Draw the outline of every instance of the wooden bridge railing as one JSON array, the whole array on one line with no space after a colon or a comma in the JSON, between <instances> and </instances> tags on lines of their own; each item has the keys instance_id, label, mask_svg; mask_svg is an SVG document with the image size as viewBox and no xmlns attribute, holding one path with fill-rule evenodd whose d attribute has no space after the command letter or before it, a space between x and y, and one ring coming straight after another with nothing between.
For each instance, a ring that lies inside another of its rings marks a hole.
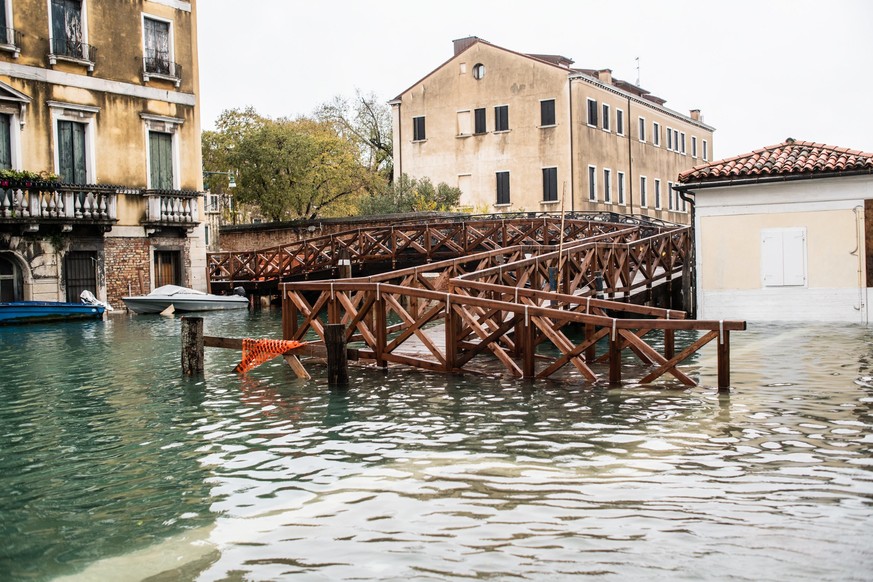
<instances>
[{"instance_id":1,"label":"wooden bridge railing","mask_svg":"<svg viewBox=\"0 0 873 582\"><path fill-rule=\"evenodd\" d=\"M745 321L685 321L677 312L534 290L507 288L499 293L501 299L513 296L513 301L356 280L283 283L283 337L300 340L311 331L324 340L326 326L319 315L326 313L328 322L346 325L346 342L361 342L367 347L357 350L361 358L374 360L379 366L396 363L442 372L470 370L473 360L485 356L498 360L511 375L521 378L550 378L568 366L590 383L598 379L598 365L608 366L609 383L618 385L622 377L622 353L630 350L650 370L639 382L648 383L668 373L690 387L697 383L677 366L712 340L718 340L718 387L725 390L729 385L729 332L745 329ZM704 334L677 354L673 338L676 330L696 330ZM581 325L586 332L581 340L564 332L570 323ZM558 356L536 348L546 342L555 346ZM601 339L609 346L600 356L595 352ZM427 329L441 323L438 336ZM653 331L659 331L657 342L649 343ZM305 297L318 291L318 297L311 303ZM552 303L564 305L562 309L543 306Z\"/></svg>"},{"instance_id":2,"label":"wooden bridge railing","mask_svg":"<svg viewBox=\"0 0 873 582\"><path fill-rule=\"evenodd\" d=\"M256 251L211 253L206 256L210 283L229 284L262 281L277 281L335 268L340 257L347 258L356 264L378 261L391 261L394 266L399 260L412 259L420 263L462 257L475 253L522 245L558 245L562 242L566 248L581 241L601 238L639 238L671 230L676 227L571 219L561 221L559 216L526 219L486 220L426 224L413 223L372 230L360 229L314 238Z\"/></svg>"}]
</instances>

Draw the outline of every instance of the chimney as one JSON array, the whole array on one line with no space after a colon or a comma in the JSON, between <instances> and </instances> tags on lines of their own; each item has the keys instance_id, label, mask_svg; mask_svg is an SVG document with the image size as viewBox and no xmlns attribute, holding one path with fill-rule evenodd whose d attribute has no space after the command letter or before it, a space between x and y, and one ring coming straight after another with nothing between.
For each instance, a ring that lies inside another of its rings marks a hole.
<instances>
[{"instance_id":1,"label":"chimney","mask_svg":"<svg viewBox=\"0 0 873 582\"><path fill-rule=\"evenodd\" d=\"M696 121L702 121L702 117L700 114L700 109L694 109L690 110L690 118Z\"/></svg>"},{"instance_id":2,"label":"chimney","mask_svg":"<svg viewBox=\"0 0 873 582\"><path fill-rule=\"evenodd\" d=\"M475 36L468 36L468 37L457 39L453 41L454 49L454 55L456 56L481 39Z\"/></svg>"},{"instance_id":3,"label":"chimney","mask_svg":"<svg viewBox=\"0 0 873 582\"><path fill-rule=\"evenodd\" d=\"M597 78L605 83L609 84L613 84L612 75L612 69L602 69L597 71Z\"/></svg>"}]
</instances>

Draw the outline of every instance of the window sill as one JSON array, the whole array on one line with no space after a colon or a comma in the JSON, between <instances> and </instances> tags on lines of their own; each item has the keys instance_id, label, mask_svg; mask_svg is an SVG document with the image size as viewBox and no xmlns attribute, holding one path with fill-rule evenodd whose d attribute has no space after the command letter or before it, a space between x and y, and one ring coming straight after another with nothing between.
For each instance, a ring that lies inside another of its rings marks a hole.
<instances>
[{"instance_id":1,"label":"window sill","mask_svg":"<svg viewBox=\"0 0 873 582\"><path fill-rule=\"evenodd\" d=\"M17 59L20 54L20 47L16 46L12 44L8 44L2 43L0 46L0 51L3 51L12 53L13 58Z\"/></svg>"},{"instance_id":2,"label":"window sill","mask_svg":"<svg viewBox=\"0 0 873 582\"><path fill-rule=\"evenodd\" d=\"M95 62L90 60L63 55L49 54L48 57L49 65L53 67L60 61L68 62L78 64L87 67L89 73L93 72L95 66Z\"/></svg>"},{"instance_id":3,"label":"window sill","mask_svg":"<svg viewBox=\"0 0 873 582\"><path fill-rule=\"evenodd\" d=\"M143 75L143 82L146 83L153 79L157 79L172 82L176 88L179 88L181 83L181 78L175 76L159 73L144 72Z\"/></svg>"},{"instance_id":4,"label":"window sill","mask_svg":"<svg viewBox=\"0 0 873 582\"><path fill-rule=\"evenodd\" d=\"M557 124L550 124L548 125L541 125L537 127L540 129L548 129L557 127Z\"/></svg>"},{"instance_id":5,"label":"window sill","mask_svg":"<svg viewBox=\"0 0 873 582\"><path fill-rule=\"evenodd\" d=\"M424 143L428 140L426 138L424 139L417 140L413 140L410 142L414 144L419 143Z\"/></svg>"},{"instance_id":6,"label":"window sill","mask_svg":"<svg viewBox=\"0 0 873 582\"><path fill-rule=\"evenodd\" d=\"M611 129L607 128L602 128L603 131L608 133L612 133Z\"/></svg>"},{"instance_id":7,"label":"window sill","mask_svg":"<svg viewBox=\"0 0 873 582\"><path fill-rule=\"evenodd\" d=\"M499 203L492 206L495 208L506 208L511 207L511 203Z\"/></svg>"},{"instance_id":8,"label":"window sill","mask_svg":"<svg viewBox=\"0 0 873 582\"><path fill-rule=\"evenodd\" d=\"M558 204L559 201L557 200L544 200L540 202L543 205L554 205Z\"/></svg>"},{"instance_id":9,"label":"window sill","mask_svg":"<svg viewBox=\"0 0 873 582\"><path fill-rule=\"evenodd\" d=\"M474 132L473 136L481 136L486 135L488 134L487 130L486 132Z\"/></svg>"},{"instance_id":10,"label":"window sill","mask_svg":"<svg viewBox=\"0 0 873 582\"><path fill-rule=\"evenodd\" d=\"M587 127L593 128L597 129L598 127L597 125L593 125L589 123L586 123Z\"/></svg>"},{"instance_id":11,"label":"window sill","mask_svg":"<svg viewBox=\"0 0 873 582\"><path fill-rule=\"evenodd\" d=\"M491 133L497 134L508 133L512 130L507 129L505 130L495 130Z\"/></svg>"},{"instance_id":12,"label":"window sill","mask_svg":"<svg viewBox=\"0 0 873 582\"><path fill-rule=\"evenodd\" d=\"M459 134L455 136L457 138L455 139L460 139L472 137L473 134Z\"/></svg>"}]
</instances>

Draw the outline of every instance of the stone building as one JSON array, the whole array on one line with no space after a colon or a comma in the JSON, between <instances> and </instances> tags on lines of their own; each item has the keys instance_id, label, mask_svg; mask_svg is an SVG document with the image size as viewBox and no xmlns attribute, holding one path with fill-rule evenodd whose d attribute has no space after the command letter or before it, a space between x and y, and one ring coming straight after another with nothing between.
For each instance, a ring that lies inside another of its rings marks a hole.
<instances>
[{"instance_id":1,"label":"stone building","mask_svg":"<svg viewBox=\"0 0 873 582\"><path fill-rule=\"evenodd\" d=\"M612 77L610 69L574 69L572 59L557 55L525 54L506 49L472 36L454 41L454 56L407 89L391 102L394 119L394 164L396 175L404 173L458 186L462 191L462 204L475 212L526 211L556 211L562 209L578 211L608 211L643 214L681 223L689 223L687 205L670 190L679 172L712 158L714 129L704 123L698 109L685 115L665 107L664 100L631 83Z\"/></svg>"},{"instance_id":2,"label":"stone building","mask_svg":"<svg viewBox=\"0 0 873 582\"><path fill-rule=\"evenodd\" d=\"M146 293L157 286L170 283L206 289L201 166L196 17L195 0L0 0L0 168L8 169L0 180L0 300L76 300L84 289L120 308L122 295ZM56 175L58 181L44 181L33 174Z\"/></svg>"}]
</instances>

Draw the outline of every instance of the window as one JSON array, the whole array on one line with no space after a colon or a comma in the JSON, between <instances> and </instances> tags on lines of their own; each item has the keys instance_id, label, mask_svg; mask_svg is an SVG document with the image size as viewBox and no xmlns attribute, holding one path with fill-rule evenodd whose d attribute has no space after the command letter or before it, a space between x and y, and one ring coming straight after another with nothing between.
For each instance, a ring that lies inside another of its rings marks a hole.
<instances>
[{"instance_id":1,"label":"window","mask_svg":"<svg viewBox=\"0 0 873 582\"><path fill-rule=\"evenodd\" d=\"M413 117L413 141L422 141L426 139L425 119L424 115L419 117Z\"/></svg>"},{"instance_id":2,"label":"window","mask_svg":"<svg viewBox=\"0 0 873 582\"><path fill-rule=\"evenodd\" d=\"M654 179L654 187L655 209L661 209L661 179Z\"/></svg>"},{"instance_id":3,"label":"window","mask_svg":"<svg viewBox=\"0 0 873 582\"><path fill-rule=\"evenodd\" d=\"M541 126L550 126L555 125L555 102L554 98L549 100L544 100L540 102L541 108Z\"/></svg>"},{"instance_id":4,"label":"window","mask_svg":"<svg viewBox=\"0 0 873 582\"><path fill-rule=\"evenodd\" d=\"M481 63L476 63L473 68L473 77L478 80L482 79L485 75L485 65Z\"/></svg>"},{"instance_id":5,"label":"window","mask_svg":"<svg viewBox=\"0 0 873 582\"><path fill-rule=\"evenodd\" d=\"M616 109L616 133L619 135L624 135L624 111L620 109Z\"/></svg>"},{"instance_id":6,"label":"window","mask_svg":"<svg viewBox=\"0 0 873 582\"><path fill-rule=\"evenodd\" d=\"M86 147L86 124L64 120L59 120L57 124L58 146L58 172L61 182L71 184L84 184L88 183Z\"/></svg>"},{"instance_id":7,"label":"window","mask_svg":"<svg viewBox=\"0 0 873 582\"><path fill-rule=\"evenodd\" d=\"M555 202L558 200L557 189L557 168L551 167L551 168L542 168L543 184L543 202Z\"/></svg>"},{"instance_id":8,"label":"window","mask_svg":"<svg viewBox=\"0 0 873 582\"><path fill-rule=\"evenodd\" d=\"M146 73L170 76L176 76L176 67L173 61L172 40L170 22L143 16L144 68Z\"/></svg>"},{"instance_id":9,"label":"window","mask_svg":"<svg viewBox=\"0 0 873 582\"><path fill-rule=\"evenodd\" d=\"M169 133L149 131L150 187L154 189L170 190L174 189L173 154L173 135Z\"/></svg>"},{"instance_id":10,"label":"window","mask_svg":"<svg viewBox=\"0 0 873 582\"><path fill-rule=\"evenodd\" d=\"M681 154L685 155L686 153L686 135L683 131L680 135L680 144L681 142L680 148Z\"/></svg>"},{"instance_id":11,"label":"window","mask_svg":"<svg viewBox=\"0 0 873 582\"><path fill-rule=\"evenodd\" d=\"M679 151L679 134L678 130L673 129L673 150L677 152Z\"/></svg>"},{"instance_id":12,"label":"window","mask_svg":"<svg viewBox=\"0 0 873 582\"><path fill-rule=\"evenodd\" d=\"M85 21L82 17L82 0L51 0L51 10L50 51L51 55L83 60L92 61L93 57L90 53L90 46L86 44Z\"/></svg>"},{"instance_id":13,"label":"window","mask_svg":"<svg viewBox=\"0 0 873 582\"><path fill-rule=\"evenodd\" d=\"M496 172L496 205L510 205L510 174L508 171Z\"/></svg>"},{"instance_id":14,"label":"window","mask_svg":"<svg viewBox=\"0 0 873 582\"><path fill-rule=\"evenodd\" d=\"M697 148L698 150L697 138L696 136L692 136L691 139L691 153L693 158L697 158L698 157Z\"/></svg>"},{"instance_id":15,"label":"window","mask_svg":"<svg viewBox=\"0 0 873 582\"><path fill-rule=\"evenodd\" d=\"M610 106L604 103L602 106L602 128L606 131L610 131Z\"/></svg>"},{"instance_id":16,"label":"window","mask_svg":"<svg viewBox=\"0 0 873 582\"><path fill-rule=\"evenodd\" d=\"M12 150L11 129L12 125L11 120L11 115L7 114L0 114L0 169L12 169Z\"/></svg>"},{"instance_id":17,"label":"window","mask_svg":"<svg viewBox=\"0 0 873 582\"><path fill-rule=\"evenodd\" d=\"M13 28L13 24L11 0L0 0L0 45L8 45L3 49L8 51L11 47L16 59L19 54L20 40L18 33Z\"/></svg>"},{"instance_id":18,"label":"window","mask_svg":"<svg viewBox=\"0 0 873 582\"><path fill-rule=\"evenodd\" d=\"M625 205L625 176L624 172L617 172L617 184L618 204Z\"/></svg>"},{"instance_id":19,"label":"window","mask_svg":"<svg viewBox=\"0 0 873 582\"><path fill-rule=\"evenodd\" d=\"M21 273L14 261L7 258L9 255L4 256L5 253L0 253L0 302L22 301L22 282Z\"/></svg>"},{"instance_id":20,"label":"window","mask_svg":"<svg viewBox=\"0 0 873 582\"><path fill-rule=\"evenodd\" d=\"M597 202L596 179L596 175L597 173L596 166L588 165L588 172L589 200L593 202Z\"/></svg>"},{"instance_id":21,"label":"window","mask_svg":"<svg viewBox=\"0 0 873 582\"><path fill-rule=\"evenodd\" d=\"M639 117L638 122L639 120L639 126L638 130L639 132L639 141L644 142L646 141L646 126L644 117Z\"/></svg>"},{"instance_id":22,"label":"window","mask_svg":"<svg viewBox=\"0 0 873 582\"><path fill-rule=\"evenodd\" d=\"M478 108L474 110L474 122L475 126L474 130L475 134L482 134L486 133L486 108Z\"/></svg>"},{"instance_id":23,"label":"window","mask_svg":"<svg viewBox=\"0 0 873 582\"><path fill-rule=\"evenodd\" d=\"M508 105L495 106L495 132L500 131L509 131L508 114Z\"/></svg>"},{"instance_id":24,"label":"window","mask_svg":"<svg viewBox=\"0 0 873 582\"><path fill-rule=\"evenodd\" d=\"M652 143L656 146L660 146L660 126L658 122L653 122L653 126Z\"/></svg>"},{"instance_id":25,"label":"window","mask_svg":"<svg viewBox=\"0 0 873 582\"><path fill-rule=\"evenodd\" d=\"M644 208L648 206L647 193L647 178L644 176L640 176L640 207Z\"/></svg>"},{"instance_id":26,"label":"window","mask_svg":"<svg viewBox=\"0 0 873 582\"><path fill-rule=\"evenodd\" d=\"M603 171L604 200L604 202L608 203L612 203L611 184L611 170L604 168Z\"/></svg>"},{"instance_id":27,"label":"window","mask_svg":"<svg viewBox=\"0 0 873 582\"><path fill-rule=\"evenodd\" d=\"M708 147L707 140L702 140L702 157L704 161L708 161Z\"/></svg>"},{"instance_id":28,"label":"window","mask_svg":"<svg viewBox=\"0 0 873 582\"><path fill-rule=\"evenodd\" d=\"M674 192L672 188L674 184L668 180L667 187L668 210L674 210Z\"/></svg>"},{"instance_id":29,"label":"window","mask_svg":"<svg viewBox=\"0 0 873 582\"><path fill-rule=\"evenodd\" d=\"M596 127L597 125L598 109L597 111L597 101L589 98L587 100L587 124L590 126Z\"/></svg>"},{"instance_id":30,"label":"window","mask_svg":"<svg viewBox=\"0 0 873 582\"><path fill-rule=\"evenodd\" d=\"M787 286L802 286L806 284L806 233L805 228L780 228L778 229L762 229L761 234L761 253L762 285L766 287Z\"/></svg>"},{"instance_id":31,"label":"window","mask_svg":"<svg viewBox=\"0 0 873 582\"><path fill-rule=\"evenodd\" d=\"M668 150L672 150L673 148L672 129L668 127L666 129L666 147Z\"/></svg>"},{"instance_id":32,"label":"window","mask_svg":"<svg viewBox=\"0 0 873 582\"><path fill-rule=\"evenodd\" d=\"M471 126L471 113L469 110L457 112L457 135L462 136L467 136L471 134L472 127Z\"/></svg>"}]
</instances>

